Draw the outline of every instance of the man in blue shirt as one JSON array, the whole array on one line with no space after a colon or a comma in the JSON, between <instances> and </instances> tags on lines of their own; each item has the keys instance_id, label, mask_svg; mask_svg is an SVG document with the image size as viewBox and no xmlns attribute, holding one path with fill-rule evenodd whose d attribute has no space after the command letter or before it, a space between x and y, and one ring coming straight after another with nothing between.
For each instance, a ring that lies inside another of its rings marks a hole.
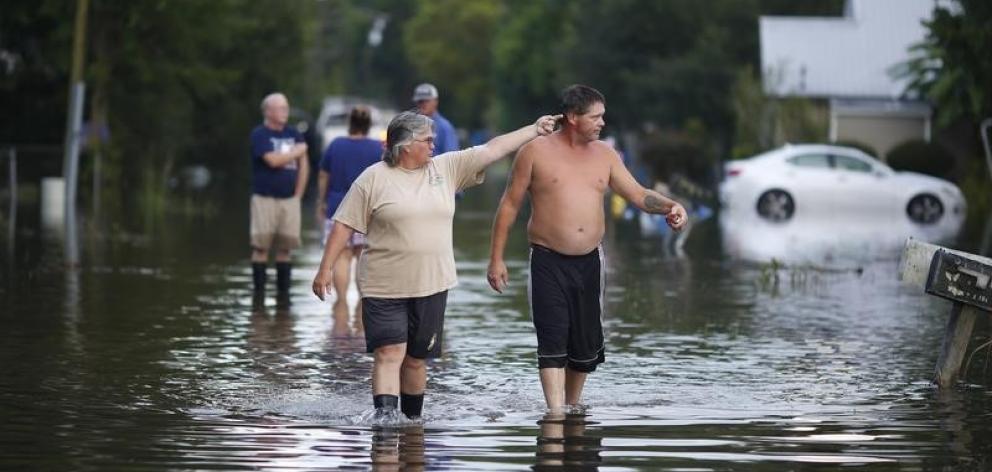
<instances>
[{"instance_id":1,"label":"man in blue shirt","mask_svg":"<svg viewBox=\"0 0 992 472\"><path fill-rule=\"evenodd\" d=\"M447 152L460 150L458 136L453 125L446 118L442 116L438 110L439 96L437 88L433 85L429 83L422 83L416 87L412 99L416 103L419 113L427 116L434 120L436 130L436 134L434 138L434 155L439 155Z\"/></svg>"},{"instance_id":2,"label":"man in blue shirt","mask_svg":"<svg viewBox=\"0 0 992 472\"><path fill-rule=\"evenodd\" d=\"M302 135L295 128L288 126L289 106L287 98L282 93L273 93L264 98L260 106L264 117L263 123L255 128L250 134L253 176L252 185L250 235L252 250L251 254L254 290L257 299L264 295L268 257L270 249L275 249L278 295L281 300L287 300L291 277L291 251L300 246L300 200L305 190L309 167L306 144Z\"/></svg>"}]
</instances>

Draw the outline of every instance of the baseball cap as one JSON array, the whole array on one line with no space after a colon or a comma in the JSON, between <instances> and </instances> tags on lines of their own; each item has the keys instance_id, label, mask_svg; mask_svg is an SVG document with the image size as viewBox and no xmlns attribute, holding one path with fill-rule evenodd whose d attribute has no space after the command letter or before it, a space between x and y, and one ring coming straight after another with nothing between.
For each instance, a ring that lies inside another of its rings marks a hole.
<instances>
[{"instance_id":1,"label":"baseball cap","mask_svg":"<svg viewBox=\"0 0 992 472\"><path fill-rule=\"evenodd\" d=\"M412 97L412 101L416 102L424 100L434 99L438 98L439 95L436 87L429 83L422 83L416 87Z\"/></svg>"}]
</instances>

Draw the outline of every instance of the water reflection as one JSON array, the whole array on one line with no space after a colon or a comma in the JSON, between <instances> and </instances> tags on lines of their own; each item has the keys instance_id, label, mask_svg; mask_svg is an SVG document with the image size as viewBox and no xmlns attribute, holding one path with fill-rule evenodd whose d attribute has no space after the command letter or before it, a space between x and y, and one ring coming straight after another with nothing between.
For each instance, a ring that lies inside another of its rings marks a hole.
<instances>
[{"instance_id":1,"label":"water reflection","mask_svg":"<svg viewBox=\"0 0 992 472\"><path fill-rule=\"evenodd\" d=\"M537 471L554 470L597 470L602 461L600 453L602 449L602 437L595 435L586 435L586 425L597 423L588 421L585 413L548 413L539 422L539 435L537 439L536 461L532 469Z\"/></svg>"},{"instance_id":2,"label":"water reflection","mask_svg":"<svg viewBox=\"0 0 992 472\"><path fill-rule=\"evenodd\" d=\"M247 339L248 345L258 352L265 354L291 354L295 349L296 341L294 331L294 322L288 305L278 303L274 308L274 314L270 312L270 308L263 303L253 303L253 309L251 315L251 331Z\"/></svg>"},{"instance_id":3,"label":"water reflection","mask_svg":"<svg viewBox=\"0 0 992 472\"><path fill-rule=\"evenodd\" d=\"M362 318L362 307L361 302L356 303L354 312L352 312L347 299L342 297L335 300L332 309L332 314L333 322L331 332L332 337L343 339L363 338L364 334L364 328Z\"/></svg>"},{"instance_id":4,"label":"water reflection","mask_svg":"<svg viewBox=\"0 0 992 472\"><path fill-rule=\"evenodd\" d=\"M412 425L399 428L381 427L373 428L371 451L372 470L377 472L408 471L420 471L425 470L425 440L424 429L422 425Z\"/></svg>"},{"instance_id":5,"label":"water reflection","mask_svg":"<svg viewBox=\"0 0 992 472\"><path fill-rule=\"evenodd\" d=\"M952 242L957 235L949 235L947 228L912 224L894 225L887 221L870 219L857 215L834 215L829 218L816 218L796 219L784 222L772 222L753 214L727 210L719 218L724 252L734 258L758 262L767 262L773 259L789 264L810 264L820 266L849 266L873 260L898 258L907 238L912 237L919 240L941 244Z\"/></svg>"},{"instance_id":6,"label":"water reflection","mask_svg":"<svg viewBox=\"0 0 992 472\"><path fill-rule=\"evenodd\" d=\"M949 440L949 447L956 455L967 456L974 451L974 438L968 425L970 413L967 408L960 392L950 389L944 389L936 392L937 403L944 419L941 423L942 429L947 433Z\"/></svg>"}]
</instances>

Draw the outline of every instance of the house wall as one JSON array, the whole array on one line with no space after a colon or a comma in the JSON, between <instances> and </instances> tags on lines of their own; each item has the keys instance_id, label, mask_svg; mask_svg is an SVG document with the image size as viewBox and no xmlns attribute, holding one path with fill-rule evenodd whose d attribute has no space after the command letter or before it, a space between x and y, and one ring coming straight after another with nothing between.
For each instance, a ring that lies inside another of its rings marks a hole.
<instances>
[{"instance_id":1,"label":"house wall","mask_svg":"<svg viewBox=\"0 0 992 472\"><path fill-rule=\"evenodd\" d=\"M926 38L927 30L922 21L929 18L938 0L849 0L843 17L788 17L762 16L759 20L759 39L764 90L772 96L839 97L885 99L899 99L905 91L908 79L893 77L890 71L892 67L909 59L908 49Z\"/></svg>"},{"instance_id":2,"label":"house wall","mask_svg":"<svg viewBox=\"0 0 992 472\"><path fill-rule=\"evenodd\" d=\"M927 140L927 120L921 117L863 116L834 116L835 124L835 132L831 136L837 141L858 141L872 146L879 154L880 159L885 160L885 156L896 146L908 140Z\"/></svg>"}]
</instances>

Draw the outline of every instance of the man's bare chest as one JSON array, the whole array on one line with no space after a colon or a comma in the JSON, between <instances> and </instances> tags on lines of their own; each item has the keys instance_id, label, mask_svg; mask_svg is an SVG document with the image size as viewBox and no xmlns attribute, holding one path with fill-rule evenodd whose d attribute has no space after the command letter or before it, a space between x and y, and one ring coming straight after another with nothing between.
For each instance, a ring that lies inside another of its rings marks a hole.
<instances>
[{"instance_id":1,"label":"man's bare chest","mask_svg":"<svg viewBox=\"0 0 992 472\"><path fill-rule=\"evenodd\" d=\"M602 194L609 188L610 168L608 163L603 160L586 160L588 161L562 159L557 161L536 163L532 169L531 184L532 192L548 193L553 192L574 192L587 191Z\"/></svg>"}]
</instances>

